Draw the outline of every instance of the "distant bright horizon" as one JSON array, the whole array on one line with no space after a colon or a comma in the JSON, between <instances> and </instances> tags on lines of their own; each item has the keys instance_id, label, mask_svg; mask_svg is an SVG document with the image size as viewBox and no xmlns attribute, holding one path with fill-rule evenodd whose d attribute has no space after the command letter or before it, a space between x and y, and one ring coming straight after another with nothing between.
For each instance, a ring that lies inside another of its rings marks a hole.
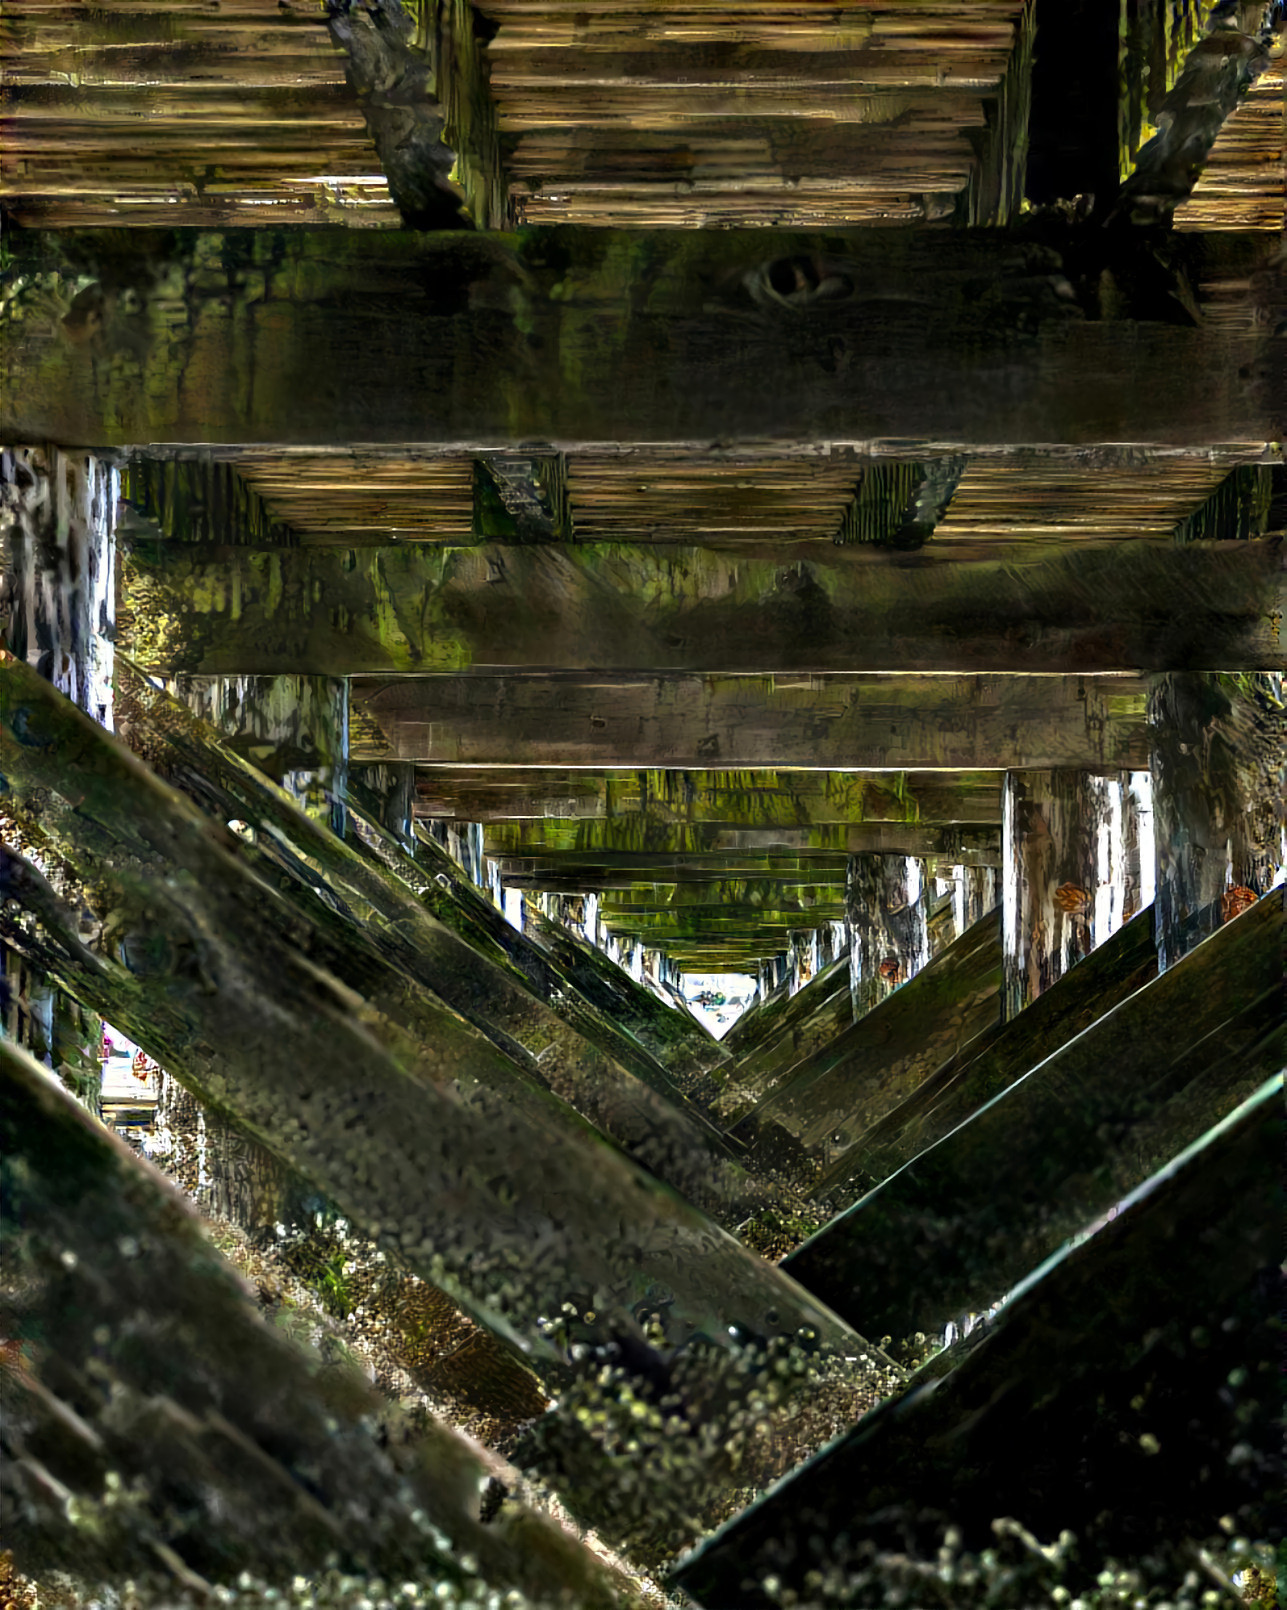
<instances>
[{"instance_id":1,"label":"distant bright horizon","mask_svg":"<svg viewBox=\"0 0 1287 1610\"><path fill-rule=\"evenodd\" d=\"M712 974L682 973L679 979L679 991L694 1014L717 1039L722 1038L758 997L758 981L753 975L736 973L718 973Z\"/></svg>"}]
</instances>

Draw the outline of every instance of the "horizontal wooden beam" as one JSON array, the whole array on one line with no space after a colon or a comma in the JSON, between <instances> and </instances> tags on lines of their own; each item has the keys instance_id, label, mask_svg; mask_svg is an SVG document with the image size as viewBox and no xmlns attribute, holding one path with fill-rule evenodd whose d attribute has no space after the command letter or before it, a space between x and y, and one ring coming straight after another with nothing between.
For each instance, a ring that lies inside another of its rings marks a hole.
<instances>
[{"instance_id":1,"label":"horizontal wooden beam","mask_svg":"<svg viewBox=\"0 0 1287 1610\"><path fill-rule=\"evenodd\" d=\"M1147 766L1144 679L1130 676L1092 677L830 675L799 678L735 676L477 675L387 680L355 679L350 687L355 731L369 735L372 723L384 736L390 758L429 763L698 767L715 761L742 769L760 766L934 768Z\"/></svg>"},{"instance_id":2,"label":"horizontal wooden beam","mask_svg":"<svg viewBox=\"0 0 1287 1610\"><path fill-rule=\"evenodd\" d=\"M644 233L574 229L494 235L354 231L83 234L12 231L0 392L0 437L119 446L150 442L337 445L422 441L496 448L537 442L561 449L595 442L856 441L878 438L970 444L1130 442L1181 445L1276 440L1287 400L1287 364L1266 331L1185 327L1181 288L1208 273L1203 237L1169 244L1164 264L1150 240L1046 225L1041 231L862 230L819 237L769 230ZM1273 241L1246 250L1244 275L1273 253ZM1117 319L1104 285L1131 316Z\"/></svg>"},{"instance_id":3,"label":"horizontal wooden beam","mask_svg":"<svg viewBox=\"0 0 1287 1610\"><path fill-rule=\"evenodd\" d=\"M798 881L825 866L838 868L844 855L867 852L914 855L969 864L996 864L1000 854L1000 824L879 822L798 827L724 828L716 824L653 823L642 817L601 822L533 822L492 824L484 838L488 855L517 870L525 864L554 868L598 867L610 870L637 870L641 878L665 882L677 881L671 874L697 875L703 862L709 864L710 876L731 875L754 875L757 870Z\"/></svg>"},{"instance_id":4,"label":"horizontal wooden beam","mask_svg":"<svg viewBox=\"0 0 1287 1610\"><path fill-rule=\"evenodd\" d=\"M769 770L728 772L701 770L590 771L579 769L441 767L417 768L414 782L416 815L486 823L561 822L565 827L591 822L670 824L697 823L739 828L866 824L889 821L995 823L1001 820L1001 773L997 771L888 773Z\"/></svg>"},{"instance_id":5,"label":"horizontal wooden beam","mask_svg":"<svg viewBox=\"0 0 1287 1610\"><path fill-rule=\"evenodd\" d=\"M1278 667L1282 659L1280 617L1287 607L1279 544L1260 542L1057 544L1012 559L1003 545L980 545L972 561L929 545L914 555L823 544L799 556L661 544L259 550L170 543L135 544L122 558L121 643L142 665L165 672L350 675L458 671L469 667L771 673L840 671L1077 672Z\"/></svg>"}]
</instances>

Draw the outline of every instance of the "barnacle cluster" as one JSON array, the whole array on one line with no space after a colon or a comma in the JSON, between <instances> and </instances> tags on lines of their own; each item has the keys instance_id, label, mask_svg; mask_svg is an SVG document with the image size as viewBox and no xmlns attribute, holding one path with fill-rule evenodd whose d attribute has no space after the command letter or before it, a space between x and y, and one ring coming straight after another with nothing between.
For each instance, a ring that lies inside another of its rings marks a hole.
<instances>
[{"instance_id":1,"label":"barnacle cluster","mask_svg":"<svg viewBox=\"0 0 1287 1610\"><path fill-rule=\"evenodd\" d=\"M1005 1516L992 1522L995 1543L978 1551L965 1549L960 1529L948 1523L941 1528L941 1544L933 1555L881 1548L870 1542L852 1542L840 1548L828 1539L828 1565L809 1574L801 1591L770 1575L760 1583L766 1595L781 1610L852 1610L860 1606L910 1610L1031 1610L1047 1606L1065 1610L1207 1610L1239 1600L1257 1610L1277 1610L1272 1547L1234 1535L1231 1517L1222 1522L1223 1534L1204 1543L1183 1540L1124 1562L1110 1557L1090 1569L1080 1560L1079 1539L1068 1529L1045 1545L1018 1521Z\"/></svg>"}]
</instances>

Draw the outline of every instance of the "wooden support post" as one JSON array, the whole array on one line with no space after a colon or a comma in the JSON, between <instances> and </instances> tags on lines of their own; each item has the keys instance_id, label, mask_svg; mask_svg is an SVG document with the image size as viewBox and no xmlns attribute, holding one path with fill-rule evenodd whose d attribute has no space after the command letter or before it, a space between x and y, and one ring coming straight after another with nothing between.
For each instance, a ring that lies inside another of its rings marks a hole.
<instances>
[{"instance_id":1,"label":"wooden support post","mask_svg":"<svg viewBox=\"0 0 1287 1610\"><path fill-rule=\"evenodd\" d=\"M479 1320L520 1347L531 1366L567 1384L567 1349L550 1317L572 1312L586 1379L618 1357L623 1379L645 1393L642 1318L658 1310L666 1338L679 1346L701 1335L680 1373L697 1402L719 1401L748 1428L764 1424L762 1378L739 1362L748 1343L768 1358L788 1353L801 1330L815 1362L781 1386L781 1404L808 1379L811 1398L848 1417L867 1408L899 1373L864 1341L600 1136L449 1010L401 989L358 993L354 971L370 954L351 927L341 947L245 862L222 822L211 822L17 661L0 664L0 766L9 784L5 806L65 864L84 898L83 869L93 868L96 902L112 918L104 956L86 948L64 903L46 889L38 895L40 931L22 937L89 1004L111 1003L113 1018L200 1097L232 1112L393 1255L446 1291ZM710 1455L710 1415L665 1433L656 1459L630 1463L627 1484L643 1514L603 1511L611 1467L590 1423L567 1428L577 1446L550 1454L581 1459L582 1494L620 1535L640 1530L662 1550L692 1540L704 1510L743 1480L748 1446L721 1412L718 1455ZM666 1447L690 1463L682 1485ZM0 905L0 925L8 935L14 914ZM322 831L296 812L300 833ZM414 972L412 946L399 959Z\"/></svg>"},{"instance_id":2,"label":"wooden support post","mask_svg":"<svg viewBox=\"0 0 1287 1610\"><path fill-rule=\"evenodd\" d=\"M1157 874L1156 929L1160 966L1168 967L1282 876L1287 857L1287 694L1283 675L1175 673L1153 679L1149 703Z\"/></svg>"},{"instance_id":3,"label":"wooden support post","mask_svg":"<svg viewBox=\"0 0 1287 1610\"><path fill-rule=\"evenodd\" d=\"M1110 1012L837 1219L787 1260L793 1275L843 1314L881 1334L941 1333L947 1323L985 1310L1070 1236L1199 1137L1282 1066L1281 976L1287 917L1280 901L1268 898Z\"/></svg>"},{"instance_id":4,"label":"wooden support post","mask_svg":"<svg viewBox=\"0 0 1287 1610\"><path fill-rule=\"evenodd\" d=\"M930 893L925 863L911 856L857 855L850 858L847 877L846 916L850 939L851 989L855 1021L916 974L929 960L928 913Z\"/></svg>"},{"instance_id":5,"label":"wooden support post","mask_svg":"<svg viewBox=\"0 0 1287 1610\"><path fill-rule=\"evenodd\" d=\"M1139 907L1142 886L1137 815L1142 801L1125 771L1106 775L1073 771L1007 772L1004 803L1004 878L1005 1016L1012 1018L1120 927Z\"/></svg>"},{"instance_id":6,"label":"wooden support post","mask_svg":"<svg viewBox=\"0 0 1287 1610\"><path fill-rule=\"evenodd\" d=\"M927 1581L940 1598L943 1527L950 1520L970 1553L1001 1547L992 1522L1010 1517L1047 1547L1071 1530L1077 1549L1067 1571L1017 1589L1024 1604L1093 1595L1107 1555L1120 1563L1215 1532L1216 1517L1232 1515L1235 1535L1272 1539L1280 1534L1281 1391L1281 1081L1275 1077L1197 1144L1170 1161L1079 1244L1065 1247L1014 1294L995 1320L942 1357L950 1372L871 1415L690 1556L671 1581L710 1610L774 1610L788 1595L811 1596L810 1573L858 1574L865 1602L928 1602ZM1001 1592L1011 1593L1037 1563L1016 1538ZM992 1180L1005 1178L994 1158ZM1010 1243L1008 1222L997 1239Z\"/></svg>"},{"instance_id":7,"label":"wooden support post","mask_svg":"<svg viewBox=\"0 0 1287 1610\"><path fill-rule=\"evenodd\" d=\"M322 677L279 676L275 677L179 677L168 685L173 696L221 735L231 749L277 783L315 820L343 831L344 782L347 760L347 690L344 682ZM273 1236L275 1225L299 1226L308 1224L308 1185L225 1113L205 1107L163 1068L159 1082L156 1130L163 1144L155 1151L156 1161L181 1183L205 1211L240 1228L254 1241ZM207 478L221 483L220 466L207 466ZM190 483L170 482L171 492L191 491ZM229 516L236 502L229 498Z\"/></svg>"},{"instance_id":8,"label":"wooden support post","mask_svg":"<svg viewBox=\"0 0 1287 1610\"><path fill-rule=\"evenodd\" d=\"M118 672L122 726L135 750L221 824L240 819L251 841L242 853L312 931L315 957L419 1040L432 1041L444 1001L523 1068L527 1077L512 1080L515 1103L540 1091L554 1091L582 1114L691 1196L720 1202L716 1211L734 1225L761 1193L735 1164L711 1125L689 1105L663 1068L611 1027L597 1023L592 1008L560 1012L496 943L494 931L513 932L497 913L491 935L456 931L480 926L456 915L452 927L432 913L435 905L451 922L456 901L424 872L406 868L429 898L418 900L399 873L403 856L394 845L385 854L342 842L299 813L196 721L186 723L166 698L129 667Z\"/></svg>"},{"instance_id":9,"label":"wooden support post","mask_svg":"<svg viewBox=\"0 0 1287 1610\"><path fill-rule=\"evenodd\" d=\"M0 627L3 643L109 730L113 723L112 677L115 630L115 528L120 486L120 472L109 462L91 454L52 447L0 448ZM4 994L3 1031L58 1071L72 1093L97 1115L100 1109L100 1021L46 981L18 956L0 945L0 993Z\"/></svg>"},{"instance_id":10,"label":"wooden support post","mask_svg":"<svg viewBox=\"0 0 1287 1610\"><path fill-rule=\"evenodd\" d=\"M168 690L202 720L209 722L231 748L289 793L304 812L342 835L348 758L348 692L344 680L317 676L219 677L183 676L168 680Z\"/></svg>"}]
</instances>

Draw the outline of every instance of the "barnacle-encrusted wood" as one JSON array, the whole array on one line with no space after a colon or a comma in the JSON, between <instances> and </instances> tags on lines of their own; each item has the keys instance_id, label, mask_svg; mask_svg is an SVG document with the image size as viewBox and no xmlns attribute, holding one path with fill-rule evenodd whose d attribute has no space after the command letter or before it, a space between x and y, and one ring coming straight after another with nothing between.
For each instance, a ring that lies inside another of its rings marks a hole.
<instances>
[{"instance_id":1,"label":"barnacle-encrusted wood","mask_svg":"<svg viewBox=\"0 0 1287 1610\"><path fill-rule=\"evenodd\" d=\"M278 1585L298 1572L319 1573L333 1555L350 1570L442 1581L447 1602L459 1602L479 1582L571 1606L625 1607L633 1597L575 1538L537 1514L512 1510L493 1527L480 1525L476 1499L487 1473L476 1448L441 1424L400 1417L324 1333L319 1350L298 1345L260 1316L247 1286L212 1248L192 1207L125 1144L88 1119L32 1058L0 1040L0 1214L7 1338L1 1380L5 1537L25 1571L68 1572L88 1585L158 1576L201 1594L247 1570Z\"/></svg>"},{"instance_id":2,"label":"barnacle-encrusted wood","mask_svg":"<svg viewBox=\"0 0 1287 1610\"><path fill-rule=\"evenodd\" d=\"M1079 1558L1071 1586L1092 1593L1105 1554L1128 1559L1151 1544L1170 1544L1179 1578L1199 1556L1183 1540L1211 1534L1225 1515L1244 1536L1281 1540L1279 1363L1281 1339L1281 1078L1274 1076L1209 1135L1161 1167L1080 1245L1064 1248L1017 1287L995 1321L935 1361L943 1375L873 1415L726 1528L676 1573L677 1583L703 1606L777 1610L783 1590L804 1589L807 1572L861 1573L875 1549L909 1555L929 1577L948 1522L956 1523L972 1550L993 1545L992 1520L1008 1516L1044 1540L1071 1529ZM846 1602L882 1604L879 1581L858 1577Z\"/></svg>"}]
</instances>

